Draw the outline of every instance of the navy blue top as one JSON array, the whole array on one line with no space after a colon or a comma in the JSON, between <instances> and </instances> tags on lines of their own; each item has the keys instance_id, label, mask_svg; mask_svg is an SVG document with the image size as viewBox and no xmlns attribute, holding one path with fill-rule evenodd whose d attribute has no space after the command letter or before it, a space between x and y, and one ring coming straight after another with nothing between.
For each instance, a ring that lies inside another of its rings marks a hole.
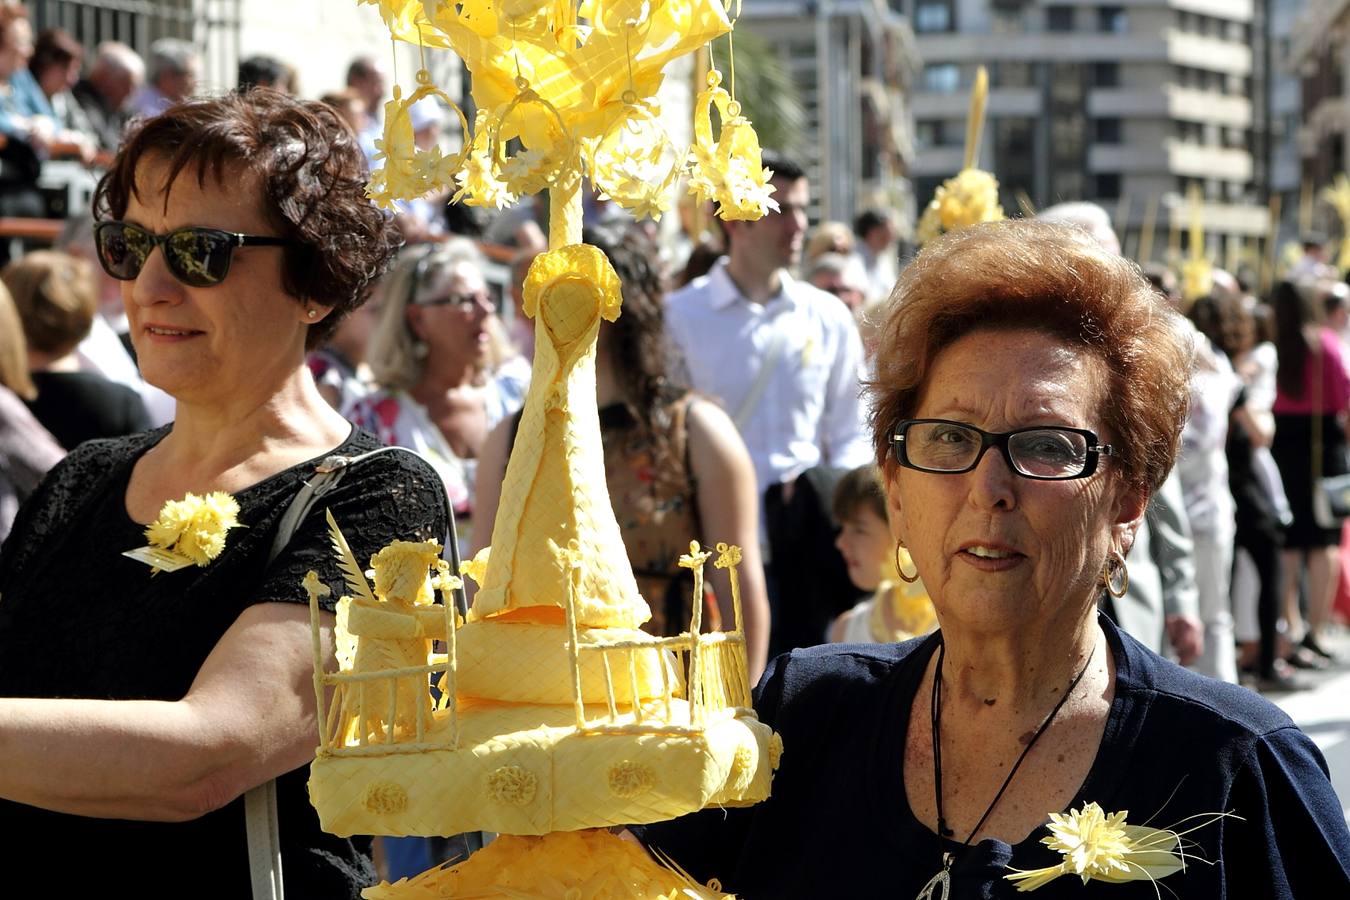
<instances>
[{"instance_id":1,"label":"navy blue top","mask_svg":"<svg viewBox=\"0 0 1350 900\"><path fill-rule=\"evenodd\" d=\"M1010 865L1021 870L1057 865L1063 857L1040 844L1047 831L1040 827L1016 846L990 839L962 851L958 843L940 839L911 813L904 786L904 746L912 700L937 643L936 635L896 645L829 645L791 652L775 659L755 693L759 716L782 735L784 750L770 800L749 809L712 810L635 830L702 881L716 877L740 898L861 897L913 898L940 868L943 849L960 851L952 870L952 898L1013 897L1017 887L1004 879ZM1282 711L1253 692L1195 674L1160 658L1102 617L1101 623L1117 661L1115 694L1097 758L1070 808L1095 800L1107 813L1129 810L1127 823L1184 829L1189 816L1224 811L1243 817L1222 819L1184 836L1188 867L1161 880L1111 884L1063 876L1034 892L1037 900L1092 897L1111 898L1223 898L1350 897L1350 834L1318 748Z\"/></svg>"}]
</instances>

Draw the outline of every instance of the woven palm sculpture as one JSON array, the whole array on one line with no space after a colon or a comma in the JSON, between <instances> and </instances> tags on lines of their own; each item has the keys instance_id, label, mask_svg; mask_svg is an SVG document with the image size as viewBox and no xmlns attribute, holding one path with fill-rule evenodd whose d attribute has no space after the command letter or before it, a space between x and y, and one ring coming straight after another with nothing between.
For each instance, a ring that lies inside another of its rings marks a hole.
<instances>
[{"instance_id":1,"label":"woven palm sculpture","mask_svg":"<svg viewBox=\"0 0 1350 900\"><path fill-rule=\"evenodd\" d=\"M595 347L599 324L621 314L620 281L600 250L580 243L582 177L634 214L660 216L680 179L727 218L755 218L776 207L753 130L713 70L695 103L695 145L679 152L662 131L654 98L664 64L730 30L726 9L710 1L516 3L378 2L395 39L455 49L471 71L478 118L457 156L416 150L407 106L431 94L450 102L422 70L413 93L390 100L371 196L383 204L454 186L462 202L493 206L547 188L550 204L550 248L533 262L524 285L525 312L537 321L532 380L504 481L490 548L463 567L480 588L465 620L455 615L451 595L461 584L434 544L395 543L372 559L373 587L331 522L349 593L337 603L337 673L324 672L316 624L315 658L321 741L311 773L310 794L324 828L336 834L439 835L482 830L502 836L462 864L367 890L366 897L721 897L603 829L672 818L710 806L749 805L767 797L782 744L751 708L734 546L691 547L679 563L694 572L693 618L684 634L660 639L637 630L651 615L633 576L606 488L596 400ZM701 632L703 567L729 568L736 622L731 632ZM326 589L309 577L312 611ZM513 138L523 147L508 159L504 149ZM712 109L721 125L714 141Z\"/></svg>"}]
</instances>

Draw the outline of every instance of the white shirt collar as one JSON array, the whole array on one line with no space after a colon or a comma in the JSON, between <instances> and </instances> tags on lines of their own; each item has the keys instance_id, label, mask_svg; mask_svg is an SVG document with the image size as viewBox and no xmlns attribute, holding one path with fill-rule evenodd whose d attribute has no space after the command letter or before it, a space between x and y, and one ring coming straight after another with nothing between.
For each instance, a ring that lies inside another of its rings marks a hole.
<instances>
[{"instance_id":1,"label":"white shirt collar","mask_svg":"<svg viewBox=\"0 0 1350 900\"><path fill-rule=\"evenodd\" d=\"M727 271L727 256L717 260L708 274L709 306L712 311L721 311L740 301L747 302ZM764 308L784 300L791 306L795 306L793 286L795 282L785 269L779 269L780 287L779 293L764 303Z\"/></svg>"}]
</instances>

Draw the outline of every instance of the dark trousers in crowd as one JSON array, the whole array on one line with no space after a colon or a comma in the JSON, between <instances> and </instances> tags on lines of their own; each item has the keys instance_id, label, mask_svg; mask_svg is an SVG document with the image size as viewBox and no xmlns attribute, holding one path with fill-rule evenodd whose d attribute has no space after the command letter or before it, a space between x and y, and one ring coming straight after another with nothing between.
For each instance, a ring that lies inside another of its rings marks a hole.
<instances>
[{"instance_id":1,"label":"dark trousers in crowd","mask_svg":"<svg viewBox=\"0 0 1350 900\"><path fill-rule=\"evenodd\" d=\"M833 543L840 529L831 512L834 487L846 470L817 465L791 482L771 486L764 495L763 507L769 542L766 570L771 616L769 658L792 649L824 643L829 622L860 600L866 593L851 585L844 560Z\"/></svg>"},{"instance_id":2,"label":"dark trousers in crowd","mask_svg":"<svg viewBox=\"0 0 1350 900\"><path fill-rule=\"evenodd\" d=\"M1261 528L1245 528L1240 525L1235 536L1235 548L1245 551L1253 562L1259 581L1257 612L1259 635L1257 666L1257 675L1267 678L1274 676L1277 647L1282 582L1282 541L1278 530L1273 534Z\"/></svg>"}]
</instances>

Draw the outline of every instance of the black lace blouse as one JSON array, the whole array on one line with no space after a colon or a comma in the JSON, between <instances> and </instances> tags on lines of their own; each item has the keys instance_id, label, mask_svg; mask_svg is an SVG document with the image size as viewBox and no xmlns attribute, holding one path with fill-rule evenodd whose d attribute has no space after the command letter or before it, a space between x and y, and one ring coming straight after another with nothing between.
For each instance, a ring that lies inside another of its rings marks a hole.
<instances>
[{"instance_id":1,"label":"black lace blouse","mask_svg":"<svg viewBox=\"0 0 1350 900\"><path fill-rule=\"evenodd\" d=\"M223 553L209 565L153 575L147 566L120 554L145 544L144 529L126 514L125 494L134 462L170 430L166 428L127 438L88 442L66 457L20 511L13 532L0 551L0 697L178 700L184 696L211 649L247 606L266 601L308 603L300 580L313 568L333 591L327 606L345 591L327 536L324 509L331 509L360 563L393 539L446 539L445 503L436 477L422 461L404 452L383 453L354 464L334 490L314 506L274 561L267 561L281 518L319 459L298 465L236 493L242 527L230 530ZM5 884L18 895L42 896L67 880L73 862L104 886L121 884L148 896L250 896L242 797L219 810L186 823L131 822L66 815L0 799L0 836L9 865ZM278 783L283 869L288 896L334 898L356 896L359 887L373 882L368 839L341 839L322 832L306 794L307 766L282 776ZM380 446L369 432L355 431L334 453L352 457Z\"/></svg>"}]
</instances>

